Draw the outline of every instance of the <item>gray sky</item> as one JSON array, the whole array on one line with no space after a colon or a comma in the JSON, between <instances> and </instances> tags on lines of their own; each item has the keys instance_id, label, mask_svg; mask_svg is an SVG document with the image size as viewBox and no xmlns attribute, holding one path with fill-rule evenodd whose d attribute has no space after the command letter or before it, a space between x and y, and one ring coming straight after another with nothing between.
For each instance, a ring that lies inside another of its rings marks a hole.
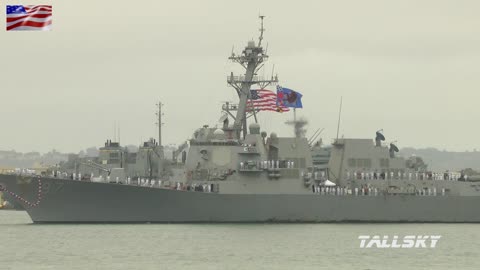
<instances>
[{"instance_id":1,"label":"gray sky","mask_svg":"<svg viewBox=\"0 0 480 270\"><path fill-rule=\"evenodd\" d=\"M204 124L214 125L220 114L221 101L236 100L233 88L227 87L226 76L232 71L238 73L242 70L227 60L233 44L238 52L249 40L258 36L258 13L266 15L265 41L269 43L269 60L265 74L270 74L273 63L283 86L302 92L304 108L297 113L309 119L310 134L318 127L324 127L324 142L330 142L335 135L340 95L344 99L341 132L346 137L373 137L376 130L383 128L387 141L398 140L398 146L431 147L459 151L478 148L480 109L478 89L480 85L480 1L407 0L397 1L249 1L164 1L142 0L126 3L111 0L97 1L31 1L27 3L53 3L53 32L0 32L0 149L33 150L44 152L53 149L76 152L90 146L101 146L107 138L113 138L114 121L120 124L122 144L139 144L141 139L156 136L155 117L155 103L160 99L165 105L164 143L179 143L188 138L196 128ZM293 115L264 112L259 122L269 133L275 131L281 136L293 135L292 129L282 123ZM6 21L2 12L0 19Z\"/></svg>"}]
</instances>

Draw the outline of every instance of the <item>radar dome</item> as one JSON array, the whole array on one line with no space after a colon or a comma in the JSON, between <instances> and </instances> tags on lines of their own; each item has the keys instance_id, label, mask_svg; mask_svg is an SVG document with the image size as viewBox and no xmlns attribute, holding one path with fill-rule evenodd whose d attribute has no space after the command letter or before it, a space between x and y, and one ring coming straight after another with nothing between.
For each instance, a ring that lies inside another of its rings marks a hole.
<instances>
[{"instance_id":1,"label":"radar dome","mask_svg":"<svg viewBox=\"0 0 480 270\"><path fill-rule=\"evenodd\" d=\"M213 133L215 139L224 139L225 135L224 131L220 129L216 129Z\"/></svg>"}]
</instances>

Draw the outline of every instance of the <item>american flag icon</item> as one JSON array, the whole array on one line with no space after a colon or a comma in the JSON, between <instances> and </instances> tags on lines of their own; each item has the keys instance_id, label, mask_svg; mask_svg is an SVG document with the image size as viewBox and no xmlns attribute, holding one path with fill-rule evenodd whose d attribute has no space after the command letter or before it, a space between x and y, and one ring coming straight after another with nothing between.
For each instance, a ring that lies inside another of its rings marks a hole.
<instances>
[{"instance_id":1,"label":"american flag icon","mask_svg":"<svg viewBox=\"0 0 480 270\"><path fill-rule=\"evenodd\" d=\"M29 30L40 31L47 31L51 30L52 20L52 5L6 5L6 30L9 31Z\"/></svg>"}]
</instances>

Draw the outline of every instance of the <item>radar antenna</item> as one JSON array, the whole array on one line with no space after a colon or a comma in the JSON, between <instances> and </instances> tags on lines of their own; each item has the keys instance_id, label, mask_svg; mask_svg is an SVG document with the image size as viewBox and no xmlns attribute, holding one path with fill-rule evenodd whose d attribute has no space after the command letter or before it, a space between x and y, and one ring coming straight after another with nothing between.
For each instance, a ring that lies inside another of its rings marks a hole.
<instances>
[{"instance_id":1,"label":"radar antenna","mask_svg":"<svg viewBox=\"0 0 480 270\"><path fill-rule=\"evenodd\" d=\"M399 152L399 148L396 146L396 142L398 141L394 141L390 143L389 154L390 152L390 157L393 158L395 157L395 152Z\"/></svg>"},{"instance_id":2,"label":"radar antenna","mask_svg":"<svg viewBox=\"0 0 480 270\"><path fill-rule=\"evenodd\" d=\"M157 106L157 110L156 114L158 118L156 124L157 126L158 124L158 143L161 148L162 146L162 125L164 125L164 123L162 120L163 113L162 112L162 108L163 104L160 102L159 102L155 105Z\"/></svg>"},{"instance_id":3,"label":"radar antenna","mask_svg":"<svg viewBox=\"0 0 480 270\"><path fill-rule=\"evenodd\" d=\"M261 21L261 28L258 30L260 30L260 34L259 38L258 47L260 47L263 39L263 34L265 30L264 25L264 20L265 16L263 15L259 15L259 17ZM268 49L268 44L267 47Z\"/></svg>"},{"instance_id":4,"label":"radar antenna","mask_svg":"<svg viewBox=\"0 0 480 270\"><path fill-rule=\"evenodd\" d=\"M243 130L243 139L247 133L247 118L253 115L256 121L256 114L259 110L255 108L252 101L247 110L247 107L250 97L250 92L252 85L259 85L262 89L271 84L275 84L279 81L277 76L268 80L261 78L257 75L258 70L262 67L264 62L269 58L265 51L261 46L261 43L263 39L264 27L263 20L265 16L259 16L261 23L260 34L257 46L254 41L250 41L240 55L232 53L229 59L241 65L246 70L244 75L234 76L232 72L227 78L227 83L235 89L239 97L239 103L236 107L236 116L234 117L235 121L233 125L235 132L236 138L240 139ZM234 111L233 107L229 107L229 111ZM247 117L247 111L250 115ZM232 103L230 106L234 106Z\"/></svg>"},{"instance_id":5,"label":"radar antenna","mask_svg":"<svg viewBox=\"0 0 480 270\"><path fill-rule=\"evenodd\" d=\"M376 147L381 147L381 141L385 141L385 138L383 134L383 129L379 129L381 130L376 131L376 138L375 136Z\"/></svg>"},{"instance_id":6,"label":"radar antenna","mask_svg":"<svg viewBox=\"0 0 480 270\"><path fill-rule=\"evenodd\" d=\"M341 96L339 110L338 121L337 126L336 141L338 142L339 131L340 127L341 114L342 110L343 96Z\"/></svg>"}]
</instances>

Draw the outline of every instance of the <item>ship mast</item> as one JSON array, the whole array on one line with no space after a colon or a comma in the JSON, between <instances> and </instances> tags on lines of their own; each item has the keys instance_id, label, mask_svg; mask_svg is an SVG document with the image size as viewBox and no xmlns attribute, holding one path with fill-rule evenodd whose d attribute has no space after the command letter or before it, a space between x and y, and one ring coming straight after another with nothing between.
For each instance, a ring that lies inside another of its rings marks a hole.
<instances>
[{"instance_id":1,"label":"ship mast","mask_svg":"<svg viewBox=\"0 0 480 270\"><path fill-rule=\"evenodd\" d=\"M158 129L158 145L157 147L154 143L153 149L153 153L155 153L159 159L158 160L158 177L161 177L163 173L164 169L163 162L164 157L164 153L162 143L162 125L164 124L162 120L162 115L163 117L162 109L163 105L160 101L155 105L157 106L157 110L156 115L158 117L157 121ZM150 152L149 151L147 156L148 160L149 168L150 175L149 173L150 178L151 178L153 174L152 167L152 162L150 154Z\"/></svg>"},{"instance_id":2,"label":"ship mast","mask_svg":"<svg viewBox=\"0 0 480 270\"><path fill-rule=\"evenodd\" d=\"M257 112L254 108L251 110L247 110L247 103L250 97L251 85L259 84L262 89L270 84L279 82L277 76L273 77L269 80L262 79L256 76L259 69L263 67L263 64L269 57L261 46L265 29L263 23L264 16L259 16L261 23L260 34L257 46L254 41L249 41L247 45L240 55L236 55L233 51L229 59L245 68L245 74L240 76L234 76L233 71L227 79L228 84L236 89L239 99L239 104L235 108L237 111L233 126L237 139L245 138L247 131L247 111L256 117L255 113ZM243 131L242 138L241 136L242 130Z\"/></svg>"},{"instance_id":3,"label":"ship mast","mask_svg":"<svg viewBox=\"0 0 480 270\"><path fill-rule=\"evenodd\" d=\"M159 102L155 105L157 106L157 110L156 114L158 118L157 123L156 123L158 126L158 144L161 148L162 146L162 125L164 124L162 121L162 117L163 113L162 112L162 108L163 104L160 102Z\"/></svg>"}]
</instances>

